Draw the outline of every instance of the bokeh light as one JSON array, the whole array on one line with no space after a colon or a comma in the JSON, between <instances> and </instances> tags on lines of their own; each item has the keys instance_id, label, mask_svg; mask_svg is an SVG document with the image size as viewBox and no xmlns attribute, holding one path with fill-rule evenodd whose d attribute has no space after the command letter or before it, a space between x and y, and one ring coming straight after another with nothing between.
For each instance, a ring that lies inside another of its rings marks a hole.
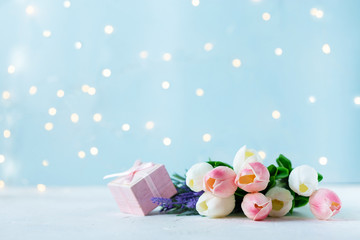
<instances>
[{"instance_id":1,"label":"bokeh light","mask_svg":"<svg viewBox=\"0 0 360 240\"><path fill-rule=\"evenodd\" d=\"M107 34L112 34L114 30L113 26L109 25L106 25L104 28L104 32Z\"/></svg>"},{"instance_id":2,"label":"bokeh light","mask_svg":"<svg viewBox=\"0 0 360 240\"><path fill-rule=\"evenodd\" d=\"M165 137L163 140L163 144L166 146L170 146L172 142L170 138L169 137Z\"/></svg>"},{"instance_id":3,"label":"bokeh light","mask_svg":"<svg viewBox=\"0 0 360 240\"><path fill-rule=\"evenodd\" d=\"M40 192L45 192L46 190L46 186L43 184L38 184L37 186L37 190Z\"/></svg>"},{"instance_id":4,"label":"bokeh light","mask_svg":"<svg viewBox=\"0 0 360 240\"><path fill-rule=\"evenodd\" d=\"M126 132L130 130L130 125L126 123L122 125L122 130Z\"/></svg>"},{"instance_id":5,"label":"bokeh light","mask_svg":"<svg viewBox=\"0 0 360 240\"><path fill-rule=\"evenodd\" d=\"M272 113L272 117L275 119L279 119L281 115L279 111L278 110L274 110Z\"/></svg>"},{"instance_id":6,"label":"bokeh light","mask_svg":"<svg viewBox=\"0 0 360 240\"><path fill-rule=\"evenodd\" d=\"M325 157L320 157L319 159L319 163L322 165L327 165L328 159Z\"/></svg>"},{"instance_id":7,"label":"bokeh light","mask_svg":"<svg viewBox=\"0 0 360 240\"><path fill-rule=\"evenodd\" d=\"M262 14L262 17L264 21L269 21L271 17L271 15L267 12L266 12Z\"/></svg>"},{"instance_id":8,"label":"bokeh light","mask_svg":"<svg viewBox=\"0 0 360 240\"><path fill-rule=\"evenodd\" d=\"M205 133L207 134L204 134L202 138L204 142L210 142L212 138L210 134L209 133Z\"/></svg>"},{"instance_id":9,"label":"bokeh light","mask_svg":"<svg viewBox=\"0 0 360 240\"><path fill-rule=\"evenodd\" d=\"M147 121L145 125L146 129L150 130L154 128L155 125L153 121L148 121L148 123Z\"/></svg>"}]
</instances>

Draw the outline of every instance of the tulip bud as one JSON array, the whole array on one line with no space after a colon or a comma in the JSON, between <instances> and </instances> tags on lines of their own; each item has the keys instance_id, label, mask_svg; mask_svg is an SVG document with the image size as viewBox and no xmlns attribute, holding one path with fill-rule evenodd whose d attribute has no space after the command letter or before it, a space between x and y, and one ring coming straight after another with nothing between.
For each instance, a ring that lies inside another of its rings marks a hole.
<instances>
[{"instance_id":1,"label":"tulip bud","mask_svg":"<svg viewBox=\"0 0 360 240\"><path fill-rule=\"evenodd\" d=\"M309 202L311 211L315 217L321 220L326 220L333 216L339 212L341 208L341 203L340 199L336 193L328 189L320 189L316 191L310 196Z\"/></svg>"},{"instance_id":2,"label":"tulip bud","mask_svg":"<svg viewBox=\"0 0 360 240\"><path fill-rule=\"evenodd\" d=\"M244 145L244 146L240 148L236 154L234 159L233 162L234 171L237 173L242 169L249 163L256 162L261 162L261 158L255 150L251 150L246 148L246 145Z\"/></svg>"},{"instance_id":3,"label":"tulip bud","mask_svg":"<svg viewBox=\"0 0 360 240\"><path fill-rule=\"evenodd\" d=\"M303 165L297 167L291 171L290 175L288 180L289 186L293 191L302 196L309 196L317 189L318 183L318 174L315 169L307 165Z\"/></svg>"},{"instance_id":4,"label":"tulip bud","mask_svg":"<svg viewBox=\"0 0 360 240\"><path fill-rule=\"evenodd\" d=\"M272 204L271 199L267 197L260 193L250 193L245 195L242 202L241 207L245 215L249 218L256 221L258 220L262 220L266 218L270 212L272 208Z\"/></svg>"},{"instance_id":5,"label":"tulip bud","mask_svg":"<svg viewBox=\"0 0 360 240\"><path fill-rule=\"evenodd\" d=\"M237 185L235 185L235 181L236 175L234 171L231 168L223 166L220 166L215 168L206 174L204 178L204 189L214 194L216 197L225 198L229 197L234 194L237 188Z\"/></svg>"},{"instance_id":6,"label":"tulip bud","mask_svg":"<svg viewBox=\"0 0 360 240\"><path fill-rule=\"evenodd\" d=\"M268 170L262 163L258 162L254 162L252 163L248 163L247 167L246 167L240 171L236 177L235 182L236 185L242 189L248 192L256 192L264 190L267 186L269 181L270 175Z\"/></svg>"},{"instance_id":7,"label":"tulip bud","mask_svg":"<svg viewBox=\"0 0 360 240\"><path fill-rule=\"evenodd\" d=\"M265 196L271 198L272 204L272 209L269 215L272 217L280 217L284 216L289 212L292 207L292 203L294 198L290 192L290 191L284 188L278 187L273 187L267 192Z\"/></svg>"},{"instance_id":8,"label":"tulip bud","mask_svg":"<svg viewBox=\"0 0 360 240\"><path fill-rule=\"evenodd\" d=\"M229 196L231 197L224 198L220 198L215 196L209 192L204 192L200 197L197 202L196 207L196 209L200 215L207 216L213 218L225 217L231 213L235 207L235 199L234 195Z\"/></svg>"},{"instance_id":9,"label":"tulip bud","mask_svg":"<svg viewBox=\"0 0 360 240\"><path fill-rule=\"evenodd\" d=\"M209 163L203 162L202 163L198 163L194 165L187 171L186 176L186 185L193 191L198 192L204 190L203 187L203 181L204 177L207 173L213 169L213 168Z\"/></svg>"}]
</instances>

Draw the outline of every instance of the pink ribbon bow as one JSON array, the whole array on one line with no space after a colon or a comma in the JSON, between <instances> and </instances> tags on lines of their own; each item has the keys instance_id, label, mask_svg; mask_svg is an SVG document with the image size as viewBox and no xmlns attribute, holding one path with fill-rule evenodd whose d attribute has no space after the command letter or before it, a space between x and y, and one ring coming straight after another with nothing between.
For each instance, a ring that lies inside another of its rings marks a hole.
<instances>
[{"instance_id":1,"label":"pink ribbon bow","mask_svg":"<svg viewBox=\"0 0 360 240\"><path fill-rule=\"evenodd\" d=\"M121 183L130 183L133 179L136 173L152 167L154 166L154 164L150 162L148 163L143 163L139 160L136 160L133 166L128 170L124 172L107 175L102 179L106 179L116 177L121 177Z\"/></svg>"}]
</instances>

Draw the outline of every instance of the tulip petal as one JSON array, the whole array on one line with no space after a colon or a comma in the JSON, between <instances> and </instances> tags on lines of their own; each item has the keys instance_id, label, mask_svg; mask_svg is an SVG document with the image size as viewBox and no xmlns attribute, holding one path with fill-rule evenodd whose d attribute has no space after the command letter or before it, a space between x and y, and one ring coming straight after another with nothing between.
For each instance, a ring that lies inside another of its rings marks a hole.
<instances>
[{"instance_id":1,"label":"tulip petal","mask_svg":"<svg viewBox=\"0 0 360 240\"><path fill-rule=\"evenodd\" d=\"M198 192L204 190L203 187L203 181L204 177L207 173L213 169L213 167L209 164L205 162L201 162L203 163L198 163L194 165L187 171L186 176L186 185L193 191Z\"/></svg>"},{"instance_id":2,"label":"tulip petal","mask_svg":"<svg viewBox=\"0 0 360 240\"><path fill-rule=\"evenodd\" d=\"M260 193L250 193L244 196L241 206L241 207L245 215L249 218L253 220L262 220L266 218L270 212L272 208L272 206L271 199L267 197Z\"/></svg>"},{"instance_id":3,"label":"tulip petal","mask_svg":"<svg viewBox=\"0 0 360 240\"><path fill-rule=\"evenodd\" d=\"M306 165L301 165L303 166L299 166L292 170L290 174L288 179L290 188L299 195L308 197L309 196L317 189L318 183L318 175L315 169L311 167Z\"/></svg>"},{"instance_id":4,"label":"tulip petal","mask_svg":"<svg viewBox=\"0 0 360 240\"><path fill-rule=\"evenodd\" d=\"M341 208L341 201L337 194L332 191L328 189L320 189L316 191L310 196L309 202L311 211L314 215L317 218L321 220L326 220L328 219L339 212Z\"/></svg>"},{"instance_id":5,"label":"tulip petal","mask_svg":"<svg viewBox=\"0 0 360 240\"><path fill-rule=\"evenodd\" d=\"M269 215L273 217L281 217L285 215L289 212L292 207L292 203L294 198L289 190L279 187L273 187L267 192L265 196L271 198L272 202L272 209Z\"/></svg>"},{"instance_id":6,"label":"tulip petal","mask_svg":"<svg viewBox=\"0 0 360 240\"><path fill-rule=\"evenodd\" d=\"M203 187L205 190L210 192L216 196L222 198L226 198L234 194L237 188L235 181L236 175L234 171L230 168L223 166L219 166L210 171L205 175L204 180L204 187Z\"/></svg>"},{"instance_id":7,"label":"tulip petal","mask_svg":"<svg viewBox=\"0 0 360 240\"><path fill-rule=\"evenodd\" d=\"M196 205L196 209L199 213L201 215L207 216L213 218L224 217L228 215L232 212L235 207L235 199L234 195L229 196L231 197L225 198L219 198L209 192L204 192L200 197Z\"/></svg>"}]
</instances>

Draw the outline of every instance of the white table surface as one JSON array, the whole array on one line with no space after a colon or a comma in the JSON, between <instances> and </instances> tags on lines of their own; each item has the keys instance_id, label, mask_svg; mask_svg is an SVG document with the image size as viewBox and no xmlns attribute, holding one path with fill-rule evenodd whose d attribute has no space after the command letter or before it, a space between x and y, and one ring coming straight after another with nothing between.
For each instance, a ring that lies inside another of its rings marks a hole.
<instances>
[{"instance_id":1,"label":"white table surface","mask_svg":"<svg viewBox=\"0 0 360 240\"><path fill-rule=\"evenodd\" d=\"M155 210L151 215L144 217L133 216L120 213L107 187L68 187L64 188L56 187L48 187L46 192L40 193L34 188L10 188L0 189L0 240L25 239L25 240L88 239L181 239L273 239L339 239L343 240L360 239L360 185L333 185L328 187L336 191L342 200L342 207L341 212L329 221L318 221L312 215L308 206L297 209L292 216L288 216L281 218L268 218L264 221L255 222L243 216L232 216L220 219L211 219L199 216L182 216L158 214Z\"/></svg>"}]
</instances>

